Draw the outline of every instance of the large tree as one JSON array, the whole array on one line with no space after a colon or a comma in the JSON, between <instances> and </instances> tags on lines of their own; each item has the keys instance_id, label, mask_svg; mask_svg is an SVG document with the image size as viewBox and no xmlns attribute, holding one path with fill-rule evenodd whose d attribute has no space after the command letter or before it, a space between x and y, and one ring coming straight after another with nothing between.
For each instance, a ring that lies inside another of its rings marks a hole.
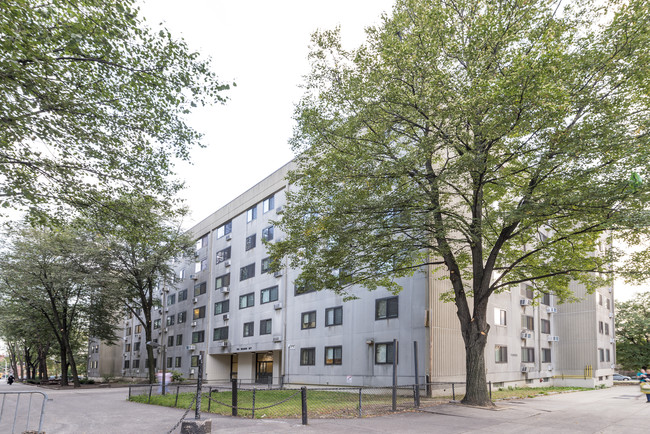
<instances>
[{"instance_id":1,"label":"large tree","mask_svg":"<svg viewBox=\"0 0 650 434\"><path fill-rule=\"evenodd\" d=\"M489 328L486 312L490 296L528 281L541 293L553 293L562 301L574 299L568 285L573 279L592 291L611 276L613 252L607 239L609 231L633 227L643 232L650 222L645 210L650 175L648 134L650 119L650 5L647 1L459 0L398 0L391 16L384 16L380 25L367 30L367 43L354 50L343 49L338 30L315 33L311 55L312 69L305 82L306 94L296 108L297 127L293 138L297 167L289 177L294 186L279 224L289 237L270 247L275 258L289 257L289 265L302 268L301 279L316 289L329 289L345 293L351 285L400 290L395 278L407 275L428 266L447 274L451 290L447 295L455 304L466 351L467 391L463 403L491 406L486 383L484 355ZM347 278L341 279L333 269L343 269Z\"/></svg>"},{"instance_id":2,"label":"large tree","mask_svg":"<svg viewBox=\"0 0 650 434\"><path fill-rule=\"evenodd\" d=\"M172 193L180 184L170 180L172 158L188 159L189 146L199 143L200 135L185 123L184 117L193 107L223 101L221 94L228 86L221 83L211 70L211 62L190 51L183 40L175 39L165 28L155 32L143 24L133 0L100 1L96 0L8 0L0 2L0 206L16 208L33 207L44 202L87 203L90 199L88 192L136 188L143 192Z\"/></svg>"},{"instance_id":3,"label":"large tree","mask_svg":"<svg viewBox=\"0 0 650 434\"><path fill-rule=\"evenodd\" d=\"M623 302L616 303L616 359L617 363L622 369L631 370L637 370L640 366L650 364L650 293L646 292L637 294L634 299Z\"/></svg>"},{"instance_id":4,"label":"large tree","mask_svg":"<svg viewBox=\"0 0 650 434\"><path fill-rule=\"evenodd\" d=\"M115 200L106 199L96 206L84 210L84 217L79 221L95 234L94 243L95 254L93 261L97 267L94 276L98 283L110 290L110 299L118 301L121 310L131 313L142 326L146 337L145 342L153 342L152 315L154 308L160 306L159 291L163 285L172 285L174 280L172 266L175 259L189 254L195 242L181 229L181 222L186 210L173 208L169 203L144 195L133 194L122 196ZM147 346L149 381L155 382L154 350L152 344Z\"/></svg>"}]
</instances>

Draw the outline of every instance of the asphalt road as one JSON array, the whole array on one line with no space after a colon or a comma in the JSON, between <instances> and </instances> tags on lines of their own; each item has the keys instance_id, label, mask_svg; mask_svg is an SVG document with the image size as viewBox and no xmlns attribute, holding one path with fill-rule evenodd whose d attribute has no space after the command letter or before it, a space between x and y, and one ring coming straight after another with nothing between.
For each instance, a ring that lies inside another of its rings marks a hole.
<instances>
[{"instance_id":1,"label":"asphalt road","mask_svg":"<svg viewBox=\"0 0 650 434\"><path fill-rule=\"evenodd\" d=\"M638 384L590 391L559 394L529 399L498 402L496 410L468 407L456 404L445 404L405 413L358 419L310 419L308 426L301 426L299 420L256 420L210 415L214 432L278 433L293 432L326 433L409 433L430 432L455 433L573 433L649 433L650 405L639 391ZM47 434L72 433L166 433L182 418L183 410L126 402L128 388L64 390L54 390L16 384L9 386L1 382L0 391L43 391L50 399L46 404L43 429ZM0 424L0 433L10 433L12 426L12 414L8 416L10 399L5 402L4 414ZM32 408L41 404L34 397ZM16 432L22 432L24 426L17 425ZM18 419L24 423L23 414Z\"/></svg>"}]
</instances>

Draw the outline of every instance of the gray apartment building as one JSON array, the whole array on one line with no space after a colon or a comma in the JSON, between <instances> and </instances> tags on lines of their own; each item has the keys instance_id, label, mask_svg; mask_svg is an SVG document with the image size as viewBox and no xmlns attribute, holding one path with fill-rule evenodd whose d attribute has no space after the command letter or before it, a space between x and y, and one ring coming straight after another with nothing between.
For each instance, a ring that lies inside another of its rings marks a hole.
<instances>
[{"instance_id":1,"label":"gray apartment building","mask_svg":"<svg viewBox=\"0 0 650 434\"><path fill-rule=\"evenodd\" d=\"M392 363L396 356L398 384L414 384L416 373L420 381L465 381L465 354L454 304L439 302L440 295L450 289L449 283L426 267L400 282L404 289L398 294L354 288L357 300L345 301L333 292L310 292L293 284L300 271L284 267L281 272L269 273L269 259L263 241L275 242L284 236L272 223L282 212L289 186L284 177L294 163L290 162L189 230L197 241L194 259L175 263L177 282L174 288L160 288L158 295L164 304L154 315L154 337L165 346L165 362L168 369L177 371L187 378L196 378L199 352L204 353L204 380L227 380L236 378L244 382L366 386L386 386L392 384ZM493 296L489 307L491 328L486 352L487 378L498 386L547 383L558 385L592 386L612 383L615 362L613 288L602 288L594 294L586 294L583 287L575 283L573 289L584 301L557 306L553 296L538 297L528 285ZM146 377L146 354L141 326L128 319L124 325L121 370L115 374L127 377ZM156 367L161 368L162 357L158 356ZM420 368L415 372L415 357Z\"/></svg>"}]
</instances>

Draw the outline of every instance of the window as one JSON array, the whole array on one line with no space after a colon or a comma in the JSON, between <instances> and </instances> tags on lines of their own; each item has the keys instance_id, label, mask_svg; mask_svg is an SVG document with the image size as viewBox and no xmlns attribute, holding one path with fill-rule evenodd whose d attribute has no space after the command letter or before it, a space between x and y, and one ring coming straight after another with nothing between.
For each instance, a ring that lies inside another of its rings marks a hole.
<instances>
[{"instance_id":1,"label":"window","mask_svg":"<svg viewBox=\"0 0 650 434\"><path fill-rule=\"evenodd\" d=\"M311 366L315 365L315 348L301 348L300 357L300 365L303 366Z\"/></svg>"},{"instance_id":2,"label":"window","mask_svg":"<svg viewBox=\"0 0 650 434\"><path fill-rule=\"evenodd\" d=\"M245 337L249 337L254 335L254 322L248 322L243 324L243 336Z\"/></svg>"},{"instance_id":3,"label":"window","mask_svg":"<svg viewBox=\"0 0 650 434\"><path fill-rule=\"evenodd\" d=\"M195 356L191 356L191 367L198 367L199 360L199 356L197 355L193 355Z\"/></svg>"},{"instance_id":4,"label":"window","mask_svg":"<svg viewBox=\"0 0 650 434\"><path fill-rule=\"evenodd\" d=\"M245 246L245 250L247 251L252 249L256 247L256 234L254 234L247 237L246 236Z\"/></svg>"},{"instance_id":5,"label":"window","mask_svg":"<svg viewBox=\"0 0 650 434\"><path fill-rule=\"evenodd\" d=\"M376 300L375 319L378 320L398 317L398 298L397 296L391 297L379 299Z\"/></svg>"},{"instance_id":6,"label":"window","mask_svg":"<svg viewBox=\"0 0 650 434\"><path fill-rule=\"evenodd\" d=\"M605 350L606 356L606 362L610 362L611 361L610 358L610 350L608 349Z\"/></svg>"},{"instance_id":7,"label":"window","mask_svg":"<svg viewBox=\"0 0 650 434\"><path fill-rule=\"evenodd\" d=\"M294 288L294 295L297 295L296 296L316 291L310 283L305 283L307 284L300 285L296 285Z\"/></svg>"},{"instance_id":8,"label":"window","mask_svg":"<svg viewBox=\"0 0 650 434\"><path fill-rule=\"evenodd\" d=\"M173 315L171 315L166 317L166 326L170 326L174 325L175 321L175 316Z\"/></svg>"},{"instance_id":9,"label":"window","mask_svg":"<svg viewBox=\"0 0 650 434\"><path fill-rule=\"evenodd\" d=\"M195 320L200 319L205 317L205 306L201 306L194 309L193 310L193 320Z\"/></svg>"},{"instance_id":10,"label":"window","mask_svg":"<svg viewBox=\"0 0 650 434\"><path fill-rule=\"evenodd\" d=\"M198 296L204 294L206 291L207 286L206 282L203 282L194 286L194 296Z\"/></svg>"},{"instance_id":11,"label":"window","mask_svg":"<svg viewBox=\"0 0 650 434\"><path fill-rule=\"evenodd\" d=\"M203 259L199 262L196 262L195 265L195 273L206 270L207 268L207 259Z\"/></svg>"},{"instance_id":12,"label":"window","mask_svg":"<svg viewBox=\"0 0 650 434\"><path fill-rule=\"evenodd\" d=\"M495 308L494 311L494 324L503 326L507 325L507 311L499 308Z\"/></svg>"},{"instance_id":13,"label":"window","mask_svg":"<svg viewBox=\"0 0 650 434\"><path fill-rule=\"evenodd\" d=\"M534 299L534 291L532 286L528 285L524 285L524 286L521 291L521 295L528 299Z\"/></svg>"},{"instance_id":14,"label":"window","mask_svg":"<svg viewBox=\"0 0 650 434\"><path fill-rule=\"evenodd\" d=\"M142 326L143 325L139 324L135 326L135 334L138 334L142 332Z\"/></svg>"},{"instance_id":15,"label":"window","mask_svg":"<svg viewBox=\"0 0 650 434\"><path fill-rule=\"evenodd\" d=\"M176 357L175 360L175 365L173 365L177 368L180 368L181 366L182 358L180 357Z\"/></svg>"},{"instance_id":16,"label":"window","mask_svg":"<svg viewBox=\"0 0 650 434\"><path fill-rule=\"evenodd\" d=\"M600 362L604 362L605 360L604 349L600 348L599 350L598 348L599 354L599 358Z\"/></svg>"},{"instance_id":17,"label":"window","mask_svg":"<svg viewBox=\"0 0 650 434\"><path fill-rule=\"evenodd\" d=\"M247 294L241 295L239 298L239 308L242 309L254 306L254 293L249 293Z\"/></svg>"},{"instance_id":18,"label":"window","mask_svg":"<svg viewBox=\"0 0 650 434\"><path fill-rule=\"evenodd\" d=\"M269 241L273 240L274 236L274 230L273 226L270 226L263 229L262 230L262 240L265 241Z\"/></svg>"},{"instance_id":19,"label":"window","mask_svg":"<svg viewBox=\"0 0 650 434\"><path fill-rule=\"evenodd\" d=\"M189 290L185 289L178 292L178 300L179 302L183 301L187 299L187 295L188 291Z\"/></svg>"},{"instance_id":20,"label":"window","mask_svg":"<svg viewBox=\"0 0 650 434\"><path fill-rule=\"evenodd\" d=\"M232 221L228 221L222 225L217 228L217 238L220 238L232 232Z\"/></svg>"},{"instance_id":21,"label":"window","mask_svg":"<svg viewBox=\"0 0 650 434\"><path fill-rule=\"evenodd\" d=\"M599 321L598 328L599 326L599 333L602 334L604 333L604 325L603 321Z\"/></svg>"},{"instance_id":22,"label":"window","mask_svg":"<svg viewBox=\"0 0 650 434\"><path fill-rule=\"evenodd\" d=\"M522 315L521 320L521 324L522 328L530 330L534 330L534 317L532 316Z\"/></svg>"},{"instance_id":23,"label":"window","mask_svg":"<svg viewBox=\"0 0 650 434\"><path fill-rule=\"evenodd\" d=\"M139 342L134 342L133 345L133 351L136 352L140 350L140 344L142 344L138 341Z\"/></svg>"},{"instance_id":24,"label":"window","mask_svg":"<svg viewBox=\"0 0 650 434\"><path fill-rule=\"evenodd\" d=\"M204 342L204 332L202 329L201 331L197 331L192 333L192 344Z\"/></svg>"},{"instance_id":25,"label":"window","mask_svg":"<svg viewBox=\"0 0 650 434\"><path fill-rule=\"evenodd\" d=\"M342 365L342 346L334 346L332 347L325 347L325 365Z\"/></svg>"},{"instance_id":26,"label":"window","mask_svg":"<svg viewBox=\"0 0 650 434\"><path fill-rule=\"evenodd\" d=\"M198 239L196 243L196 250L198 250L204 247L207 247L208 243L208 234L205 234L205 235Z\"/></svg>"},{"instance_id":27,"label":"window","mask_svg":"<svg viewBox=\"0 0 650 434\"><path fill-rule=\"evenodd\" d=\"M222 314L229 312L229 300L223 300L225 301L216 302L214 305L214 313L215 315Z\"/></svg>"},{"instance_id":28,"label":"window","mask_svg":"<svg viewBox=\"0 0 650 434\"><path fill-rule=\"evenodd\" d=\"M495 362L498 363L507 363L507 359L508 353L507 346L500 345L496 345L495 348Z\"/></svg>"},{"instance_id":29,"label":"window","mask_svg":"<svg viewBox=\"0 0 650 434\"><path fill-rule=\"evenodd\" d=\"M522 362L527 363L534 363L535 361L535 355L534 348L530 347L522 347Z\"/></svg>"},{"instance_id":30,"label":"window","mask_svg":"<svg viewBox=\"0 0 650 434\"><path fill-rule=\"evenodd\" d=\"M175 304L176 300L176 294L169 294L167 298L167 305L170 306Z\"/></svg>"},{"instance_id":31,"label":"window","mask_svg":"<svg viewBox=\"0 0 650 434\"><path fill-rule=\"evenodd\" d=\"M161 326L161 319L157 319L153 321L153 328L156 329L160 328Z\"/></svg>"},{"instance_id":32,"label":"window","mask_svg":"<svg viewBox=\"0 0 650 434\"><path fill-rule=\"evenodd\" d=\"M598 303L601 307L603 304L603 297L601 293L598 293Z\"/></svg>"},{"instance_id":33,"label":"window","mask_svg":"<svg viewBox=\"0 0 650 434\"><path fill-rule=\"evenodd\" d=\"M552 362L551 355L551 349L549 348L542 348L541 351L541 362L544 363L550 363Z\"/></svg>"},{"instance_id":34,"label":"window","mask_svg":"<svg viewBox=\"0 0 650 434\"><path fill-rule=\"evenodd\" d=\"M385 343L375 343L375 364L392 364L395 359L395 347L393 342L389 342Z\"/></svg>"},{"instance_id":35,"label":"window","mask_svg":"<svg viewBox=\"0 0 650 434\"><path fill-rule=\"evenodd\" d=\"M169 347L173 347L174 345L174 336L168 336L167 346Z\"/></svg>"},{"instance_id":36,"label":"window","mask_svg":"<svg viewBox=\"0 0 650 434\"><path fill-rule=\"evenodd\" d=\"M224 287L230 286L230 273L229 273L219 276L215 279L215 289L220 289Z\"/></svg>"},{"instance_id":37,"label":"window","mask_svg":"<svg viewBox=\"0 0 650 434\"><path fill-rule=\"evenodd\" d=\"M131 350L131 343L126 343L125 346L125 352L130 352Z\"/></svg>"},{"instance_id":38,"label":"window","mask_svg":"<svg viewBox=\"0 0 650 434\"><path fill-rule=\"evenodd\" d=\"M604 333L605 335L609 335L609 325L608 323L604 323Z\"/></svg>"},{"instance_id":39,"label":"window","mask_svg":"<svg viewBox=\"0 0 650 434\"><path fill-rule=\"evenodd\" d=\"M246 280L255 276L255 264L253 263L241 268L240 271L240 281Z\"/></svg>"},{"instance_id":40,"label":"window","mask_svg":"<svg viewBox=\"0 0 650 434\"><path fill-rule=\"evenodd\" d=\"M329 308L325 309L325 326L329 326L340 325L342 324L342 306L337 307Z\"/></svg>"},{"instance_id":41,"label":"window","mask_svg":"<svg viewBox=\"0 0 650 434\"><path fill-rule=\"evenodd\" d=\"M607 310L610 310L611 309L610 300L608 297L606 300L606 306Z\"/></svg>"},{"instance_id":42,"label":"window","mask_svg":"<svg viewBox=\"0 0 650 434\"><path fill-rule=\"evenodd\" d=\"M546 293L543 293L541 298L540 303L543 305L550 305L550 294Z\"/></svg>"},{"instance_id":43,"label":"window","mask_svg":"<svg viewBox=\"0 0 650 434\"><path fill-rule=\"evenodd\" d=\"M278 300L278 286L274 286L264 289L262 289L260 295L260 304L276 301Z\"/></svg>"},{"instance_id":44,"label":"window","mask_svg":"<svg viewBox=\"0 0 650 434\"><path fill-rule=\"evenodd\" d=\"M172 357L167 357L166 361L166 365L165 365L167 368L172 367L173 360Z\"/></svg>"},{"instance_id":45,"label":"window","mask_svg":"<svg viewBox=\"0 0 650 434\"><path fill-rule=\"evenodd\" d=\"M228 247L224 249L217 252L216 257L216 264L218 264L225 261L230 259L231 257L231 247Z\"/></svg>"},{"instance_id":46,"label":"window","mask_svg":"<svg viewBox=\"0 0 650 434\"><path fill-rule=\"evenodd\" d=\"M301 329L308 329L315 328L316 326L316 311L312 311L310 312L306 312L302 313L301 318Z\"/></svg>"},{"instance_id":47,"label":"window","mask_svg":"<svg viewBox=\"0 0 650 434\"><path fill-rule=\"evenodd\" d=\"M179 271L179 275L178 275L181 280L185 278L186 276L186 269L183 269Z\"/></svg>"},{"instance_id":48,"label":"window","mask_svg":"<svg viewBox=\"0 0 650 434\"><path fill-rule=\"evenodd\" d=\"M126 335L129 336L132 334L132 329L131 327L127 327L126 330Z\"/></svg>"},{"instance_id":49,"label":"window","mask_svg":"<svg viewBox=\"0 0 650 434\"><path fill-rule=\"evenodd\" d=\"M183 311L184 312L179 312L177 315L177 323L180 324L184 323L186 322L187 312Z\"/></svg>"},{"instance_id":50,"label":"window","mask_svg":"<svg viewBox=\"0 0 650 434\"><path fill-rule=\"evenodd\" d=\"M129 360L125 360L124 363L124 369L129 369L130 365L130 361Z\"/></svg>"},{"instance_id":51,"label":"window","mask_svg":"<svg viewBox=\"0 0 650 434\"><path fill-rule=\"evenodd\" d=\"M551 332L550 325L550 321L545 319L541 319L541 333L550 334Z\"/></svg>"},{"instance_id":52,"label":"window","mask_svg":"<svg viewBox=\"0 0 650 434\"><path fill-rule=\"evenodd\" d=\"M263 210L263 213L266 213L273 209L274 209L274 196L271 196L263 200L262 206Z\"/></svg>"},{"instance_id":53,"label":"window","mask_svg":"<svg viewBox=\"0 0 650 434\"><path fill-rule=\"evenodd\" d=\"M264 335L271 334L272 332L272 320L270 319L260 320L260 335Z\"/></svg>"},{"instance_id":54,"label":"window","mask_svg":"<svg viewBox=\"0 0 650 434\"><path fill-rule=\"evenodd\" d=\"M213 339L214 341L223 340L227 340L228 338L228 330L229 332L228 326L224 326L226 327L221 327L213 329Z\"/></svg>"},{"instance_id":55,"label":"window","mask_svg":"<svg viewBox=\"0 0 650 434\"><path fill-rule=\"evenodd\" d=\"M183 341L183 335L181 334L177 335L176 336L176 345L178 346L182 345Z\"/></svg>"},{"instance_id":56,"label":"window","mask_svg":"<svg viewBox=\"0 0 650 434\"><path fill-rule=\"evenodd\" d=\"M252 221L256 219L257 217L257 205L254 206L246 211L246 219L247 223Z\"/></svg>"},{"instance_id":57,"label":"window","mask_svg":"<svg viewBox=\"0 0 650 434\"><path fill-rule=\"evenodd\" d=\"M269 272L271 268L271 261L270 257L266 257L268 258L263 258L261 262L261 274Z\"/></svg>"},{"instance_id":58,"label":"window","mask_svg":"<svg viewBox=\"0 0 650 434\"><path fill-rule=\"evenodd\" d=\"M134 360L133 361L133 369L139 369L140 360L138 359Z\"/></svg>"}]
</instances>

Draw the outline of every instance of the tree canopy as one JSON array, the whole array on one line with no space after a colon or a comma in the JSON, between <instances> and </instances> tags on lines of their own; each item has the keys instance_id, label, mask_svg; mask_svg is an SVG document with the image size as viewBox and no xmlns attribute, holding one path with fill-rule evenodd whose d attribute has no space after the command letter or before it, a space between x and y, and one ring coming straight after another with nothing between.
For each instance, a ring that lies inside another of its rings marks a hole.
<instances>
[{"instance_id":1,"label":"tree canopy","mask_svg":"<svg viewBox=\"0 0 650 434\"><path fill-rule=\"evenodd\" d=\"M616 304L616 354L617 364L627 370L638 370L640 366L647 365L650 361L650 293L646 292L637 294L633 299Z\"/></svg>"},{"instance_id":2,"label":"tree canopy","mask_svg":"<svg viewBox=\"0 0 650 434\"><path fill-rule=\"evenodd\" d=\"M288 257L291 266L302 268L301 278L315 289L329 289L345 293L351 285L399 290L395 277L407 276L426 265L446 273L452 289L446 298L455 303L466 348L467 393L463 402L489 406L483 355L489 327L486 316L488 297L527 281L540 292L555 294L561 301L573 300L568 283L577 280L591 291L610 280L616 251L611 245L609 234L625 229L647 231L650 221L646 208L650 177L648 131L650 119L650 5L644 1L598 1L398 0L391 15L384 16L379 26L367 29L367 42L355 50L344 49L337 29L313 35L312 68L305 85L306 93L294 112L297 125L292 141L298 166L289 177L295 187L288 194L288 205L278 224L289 236L270 247L275 258ZM331 270L345 270L345 280Z\"/></svg>"},{"instance_id":3,"label":"tree canopy","mask_svg":"<svg viewBox=\"0 0 650 434\"><path fill-rule=\"evenodd\" d=\"M187 124L184 117L195 106L224 102L223 92L229 86L220 82L211 69L211 61L190 50L182 39L175 39L165 28L155 32L144 24L132 0L101 1L95 0L8 0L0 3L0 205L5 208L34 207L45 202L86 203L88 194L96 191L129 190L135 187L142 192L167 194L175 192L181 183L170 179L173 158L187 159L189 148L199 143L200 135Z\"/></svg>"}]
</instances>

